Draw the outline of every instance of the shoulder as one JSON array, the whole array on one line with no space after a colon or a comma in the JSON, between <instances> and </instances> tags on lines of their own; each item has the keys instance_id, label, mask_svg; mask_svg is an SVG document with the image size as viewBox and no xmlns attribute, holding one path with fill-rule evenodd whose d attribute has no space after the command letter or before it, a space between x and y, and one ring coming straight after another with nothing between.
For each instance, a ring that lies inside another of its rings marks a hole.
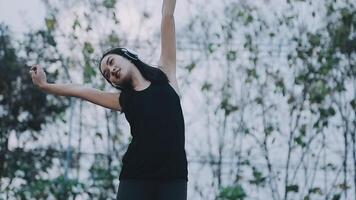
<instances>
[{"instance_id":1,"label":"shoulder","mask_svg":"<svg viewBox=\"0 0 356 200\"><path fill-rule=\"evenodd\" d=\"M128 104L129 104L131 100L129 99L130 97L131 96L129 91L125 90L121 90L118 94L119 103L122 109L121 111L125 113L129 106Z\"/></svg>"},{"instance_id":2,"label":"shoulder","mask_svg":"<svg viewBox=\"0 0 356 200\"><path fill-rule=\"evenodd\" d=\"M177 78L174 78L175 80L172 79L172 82L171 79L169 83L170 85L175 91L181 100L181 95L177 80L175 79Z\"/></svg>"},{"instance_id":3,"label":"shoulder","mask_svg":"<svg viewBox=\"0 0 356 200\"><path fill-rule=\"evenodd\" d=\"M158 68L165 73L169 81L170 86L174 89L177 94L178 94L179 98L181 98L180 88L179 90L179 88L177 79L175 73L169 73L164 69L166 68L164 68L159 65Z\"/></svg>"}]
</instances>

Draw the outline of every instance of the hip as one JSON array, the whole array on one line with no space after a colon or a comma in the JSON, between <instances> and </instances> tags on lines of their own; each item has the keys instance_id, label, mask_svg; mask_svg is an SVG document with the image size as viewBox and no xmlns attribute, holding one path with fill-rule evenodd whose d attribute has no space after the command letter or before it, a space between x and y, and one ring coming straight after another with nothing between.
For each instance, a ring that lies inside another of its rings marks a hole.
<instances>
[{"instance_id":1,"label":"hip","mask_svg":"<svg viewBox=\"0 0 356 200\"><path fill-rule=\"evenodd\" d=\"M182 179L168 180L156 180L134 179L124 179L120 181L116 200L158 200L170 199L171 200L187 200L187 181Z\"/></svg>"}]
</instances>

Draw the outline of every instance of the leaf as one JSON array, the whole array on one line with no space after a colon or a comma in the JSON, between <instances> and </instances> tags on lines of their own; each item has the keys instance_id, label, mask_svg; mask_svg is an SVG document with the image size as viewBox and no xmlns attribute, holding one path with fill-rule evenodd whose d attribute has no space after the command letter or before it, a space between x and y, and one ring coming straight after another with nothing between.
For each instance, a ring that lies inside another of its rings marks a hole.
<instances>
[{"instance_id":1,"label":"leaf","mask_svg":"<svg viewBox=\"0 0 356 200\"><path fill-rule=\"evenodd\" d=\"M81 28L81 25L78 19L76 18L74 21L73 26L72 24L72 29L75 30L76 30L77 27Z\"/></svg>"},{"instance_id":2,"label":"leaf","mask_svg":"<svg viewBox=\"0 0 356 200\"><path fill-rule=\"evenodd\" d=\"M238 106L234 105L233 105L230 103L228 98L227 97L223 98L223 99L220 104L220 108L224 110L225 111L225 115L227 116L231 113L237 110L238 110Z\"/></svg>"},{"instance_id":3,"label":"leaf","mask_svg":"<svg viewBox=\"0 0 356 200\"><path fill-rule=\"evenodd\" d=\"M204 82L203 86L201 88L202 91L207 90L205 91L209 91L211 89L212 85L211 83L205 82Z\"/></svg>"},{"instance_id":4,"label":"leaf","mask_svg":"<svg viewBox=\"0 0 356 200\"><path fill-rule=\"evenodd\" d=\"M320 46L321 42L321 35L319 34L312 34L308 32L307 35L309 42L312 46Z\"/></svg>"},{"instance_id":5,"label":"leaf","mask_svg":"<svg viewBox=\"0 0 356 200\"><path fill-rule=\"evenodd\" d=\"M102 134L100 132L96 132L95 136L100 138L102 141L103 137L102 139Z\"/></svg>"},{"instance_id":6,"label":"leaf","mask_svg":"<svg viewBox=\"0 0 356 200\"><path fill-rule=\"evenodd\" d=\"M295 78L294 82L295 84L300 85L306 84L308 80L308 74L300 74Z\"/></svg>"},{"instance_id":7,"label":"leaf","mask_svg":"<svg viewBox=\"0 0 356 200\"><path fill-rule=\"evenodd\" d=\"M299 186L297 185L289 185L287 186L286 187L286 191L289 192L296 192L296 194L299 190Z\"/></svg>"},{"instance_id":8,"label":"leaf","mask_svg":"<svg viewBox=\"0 0 356 200\"><path fill-rule=\"evenodd\" d=\"M290 104L292 103L295 102L295 97L292 95L288 98L287 103Z\"/></svg>"},{"instance_id":9,"label":"leaf","mask_svg":"<svg viewBox=\"0 0 356 200\"><path fill-rule=\"evenodd\" d=\"M260 185L264 183L266 179L267 178L263 176L262 172L258 171L255 167L252 167L253 171L253 177L255 178L249 181L251 184Z\"/></svg>"},{"instance_id":10,"label":"leaf","mask_svg":"<svg viewBox=\"0 0 356 200\"><path fill-rule=\"evenodd\" d=\"M343 190L347 190L351 188L349 187L351 186L347 185L347 183L342 183L338 185L339 188Z\"/></svg>"},{"instance_id":11,"label":"leaf","mask_svg":"<svg viewBox=\"0 0 356 200\"><path fill-rule=\"evenodd\" d=\"M330 92L330 88L328 87L324 81L320 80L316 81L311 87L310 94L310 99L311 103L314 103L319 104L323 102L326 97Z\"/></svg>"},{"instance_id":12,"label":"leaf","mask_svg":"<svg viewBox=\"0 0 356 200\"><path fill-rule=\"evenodd\" d=\"M217 200L243 200L247 196L245 191L244 190L241 185L237 185L235 186L229 186L221 188L219 193L218 196Z\"/></svg>"},{"instance_id":13,"label":"leaf","mask_svg":"<svg viewBox=\"0 0 356 200\"><path fill-rule=\"evenodd\" d=\"M47 18L45 18L45 22L46 26L49 31L54 30L55 26L55 21L56 23L55 19Z\"/></svg>"},{"instance_id":14,"label":"leaf","mask_svg":"<svg viewBox=\"0 0 356 200\"><path fill-rule=\"evenodd\" d=\"M320 187L317 187L309 189L309 193L319 194L322 195L322 192Z\"/></svg>"},{"instance_id":15,"label":"leaf","mask_svg":"<svg viewBox=\"0 0 356 200\"><path fill-rule=\"evenodd\" d=\"M108 37L108 41L110 45L111 44L118 45L121 41L119 37L118 37L116 33L112 32L111 32Z\"/></svg>"},{"instance_id":16,"label":"leaf","mask_svg":"<svg viewBox=\"0 0 356 200\"><path fill-rule=\"evenodd\" d=\"M246 25L250 24L253 20L253 16L251 14L247 14L247 16L245 18L244 25Z\"/></svg>"},{"instance_id":17,"label":"leaf","mask_svg":"<svg viewBox=\"0 0 356 200\"><path fill-rule=\"evenodd\" d=\"M335 194L334 196L333 194L332 200L340 200L341 196L341 194Z\"/></svg>"},{"instance_id":18,"label":"leaf","mask_svg":"<svg viewBox=\"0 0 356 200\"><path fill-rule=\"evenodd\" d=\"M299 130L301 135L304 136L306 135L306 124L302 124L302 125Z\"/></svg>"},{"instance_id":19,"label":"leaf","mask_svg":"<svg viewBox=\"0 0 356 200\"><path fill-rule=\"evenodd\" d=\"M116 0L104 0L103 2L103 6L107 8L114 8L116 3Z\"/></svg>"},{"instance_id":20,"label":"leaf","mask_svg":"<svg viewBox=\"0 0 356 200\"><path fill-rule=\"evenodd\" d=\"M355 109L356 111L356 99L354 99L350 101L350 104L354 111Z\"/></svg>"},{"instance_id":21,"label":"leaf","mask_svg":"<svg viewBox=\"0 0 356 200\"><path fill-rule=\"evenodd\" d=\"M265 135L270 135L274 129L274 127L270 125L268 125L264 130L264 132L267 134Z\"/></svg>"},{"instance_id":22,"label":"leaf","mask_svg":"<svg viewBox=\"0 0 356 200\"><path fill-rule=\"evenodd\" d=\"M85 42L84 45L83 49L84 53L88 54L92 54L94 51L94 49L90 42Z\"/></svg>"},{"instance_id":23,"label":"leaf","mask_svg":"<svg viewBox=\"0 0 356 200\"><path fill-rule=\"evenodd\" d=\"M294 140L297 144L304 148L305 146L306 148L306 143L303 141L302 136L297 136L299 137L295 137Z\"/></svg>"},{"instance_id":24,"label":"leaf","mask_svg":"<svg viewBox=\"0 0 356 200\"><path fill-rule=\"evenodd\" d=\"M95 76L97 72L94 69L90 64L89 61L85 61L84 72L84 82L87 83L91 81L91 78Z\"/></svg>"},{"instance_id":25,"label":"leaf","mask_svg":"<svg viewBox=\"0 0 356 200\"><path fill-rule=\"evenodd\" d=\"M262 104L263 103L263 99L260 97L256 97L255 100L257 103L258 104Z\"/></svg>"},{"instance_id":26,"label":"leaf","mask_svg":"<svg viewBox=\"0 0 356 200\"><path fill-rule=\"evenodd\" d=\"M247 75L250 77L258 78L258 76L255 68L251 69L246 69Z\"/></svg>"},{"instance_id":27,"label":"leaf","mask_svg":"<svg viewBox=\"0 0 356 200\"><path fill-rule=\"evenodd\" d=\"M227 60L232 61L236 60L237 56L236 55L236 51L229 51L226 56Z\"/></svg>"},{"instance_id":28,"label":"leaf","mask_svg":"<svg viewBox=\"0 0 356 200\"><path fill-rule=\"evenodd\" d=\"M188 69L189 73L190 72L195 68L196 64L197 63L193 62L192 63L186 66L185 68Z\"/></svg>"},{"instance_id":29,"label":"leaf","mask_svg":"<svg viewBox=\"0 0 356 200\"><path fill-rule=\"evenodd\" d=\"M208 46L209 53L213 53L215 51L214 46L214 44L213 43L209 43Z\"/></svg>"}]
</instances>

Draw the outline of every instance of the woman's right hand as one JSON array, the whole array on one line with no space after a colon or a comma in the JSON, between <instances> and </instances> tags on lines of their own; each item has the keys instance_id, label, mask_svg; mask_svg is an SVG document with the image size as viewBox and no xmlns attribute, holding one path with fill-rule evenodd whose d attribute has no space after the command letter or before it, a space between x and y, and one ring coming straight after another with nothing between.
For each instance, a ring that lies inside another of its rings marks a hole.
<instances>
[{"instance_id":1,"label":"woman's right hand","mask_svg":"<svg viewBox=\"0 0 356 200\"><path fill-rule=\"evenodd\" d=\"M33 64L35 65L32 65L30 71L29 71L31 75L32 80L34 84L35 85L40 88L42 88L46 83L47 85L47 80L46 75L42 67L37 64Z\"/></svg>"}]
</instances>

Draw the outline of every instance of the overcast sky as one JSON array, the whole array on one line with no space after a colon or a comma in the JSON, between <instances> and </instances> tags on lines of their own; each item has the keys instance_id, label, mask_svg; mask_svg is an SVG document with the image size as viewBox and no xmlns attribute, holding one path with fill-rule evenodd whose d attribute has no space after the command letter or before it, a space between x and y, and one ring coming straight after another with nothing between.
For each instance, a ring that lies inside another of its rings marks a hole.
<instances>
[{"instance_id":1,"label":"overcast sky","mask_svg":"<svg viewBox=\"0 0 356 200\"><path fill-rule=\"evenodd\" d=\"M17 36L26 31L29 27L35 29L40 27L44 25L44 24L45 8L40 0L0 0L0 22L3 22L8 25L13 32Z\"/></svg>"},{"instance_id":2,"label":"overcast sky","mask_svg":"<svg viewBox=\"0 0 356 200\"><path fill-rule=\"evenodd\" d=\"M44 25L44 18L46 13L45 8L41 0L0 0L0 22L4 22L5 24L9 25L10 29L18 36L25 32L29 29L37 29ZM177 0L176 6L175 15L180 17L180 20L176 20L177 24L176 25L178 29L182 24L182 18L189 17L185 14L189 8L188 8L187 4L191 0ZM142 1L141 7L142 6L148 6L152 9L160 9L162 0L155 1L160 4L147 4L147 1ZM120 3L126 4L130 6L133 2L129 0L122 0L117 3ZM131 12L134 10L130 10L131 14L135 15L136 14ZM124 15L126 9L121 13Z\"/></svg>"}]
</instances>

